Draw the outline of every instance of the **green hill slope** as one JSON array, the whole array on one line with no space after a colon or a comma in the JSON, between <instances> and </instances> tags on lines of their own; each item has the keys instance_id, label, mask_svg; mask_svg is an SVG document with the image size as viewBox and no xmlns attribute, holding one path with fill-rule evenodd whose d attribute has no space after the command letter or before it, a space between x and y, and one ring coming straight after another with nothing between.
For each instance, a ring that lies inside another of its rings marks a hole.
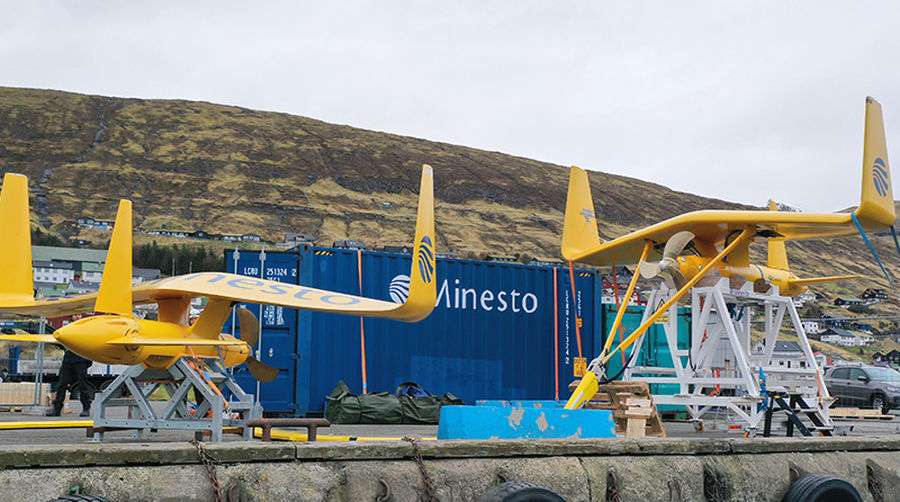
<instances>
[{"instance_id":1,"label":"green hill slope","mask_svg":"<svg viewBox=\"0 0 900 502\"><path fill-rule=\"evenodd\" d=\"M287 231L313 234L321 246L346 237L365 241L371 246L407 244L411 238L420 165L429 162L436 171L438 249L472 256L487 253L557 258L569 168L500 153L331 124L303 117L199 102L110 98L44 90L0 88L0 170L24 173L31 178L34 222L66 238L82 233L74 224L78 216L113 219L118 198L133 199L136 230L167 229L237 234L256 233L271 241L280 241ZM688 210L746 207L674 191L656 184L593 171L590 175L603 237L607 239ZM861 273L877 278L880 274L858 237L789 245L792 262L802 275ZM883 237L875 240L893 273L900 277L899 259ZM855 293L872 281L833 287L832 294ZM756 244L756 258L764 260L763 247Z\"/></svg>"}]
</instances>

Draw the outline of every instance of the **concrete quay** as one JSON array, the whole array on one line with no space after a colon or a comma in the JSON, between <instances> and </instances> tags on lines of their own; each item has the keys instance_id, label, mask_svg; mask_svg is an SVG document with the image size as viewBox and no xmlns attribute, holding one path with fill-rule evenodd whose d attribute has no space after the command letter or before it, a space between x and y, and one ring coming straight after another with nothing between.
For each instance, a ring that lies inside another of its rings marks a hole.
<instances>
[{"instance_id":1,"label":"concrete quay","mask_svg":"<svg viewBox=\"0 0 900 502\"><path fill-rule=\"evenodd\" d=\"M794 477L808 473L827 473L852 483L866 500L896 500L900 493L900 437L663 439L422 441L284 443L241 442L203 443L204 454L214 467L219 485L235 500L365 501L384 495L389 488L393 501L424 500L426 476L432 480L439 501L470 501L504 479L536 482L554 490L569 501L604 501L609 490L617 491L621 501L694 500L780 501ZM212 483L196 446L186 442L156 443L0 446L0 492L5 500L48 501L78 485L84 493L103 496L112 501L215 501ZM416 448L423 461L424 471L416 460Z\"/></svg>"}]
</instances>

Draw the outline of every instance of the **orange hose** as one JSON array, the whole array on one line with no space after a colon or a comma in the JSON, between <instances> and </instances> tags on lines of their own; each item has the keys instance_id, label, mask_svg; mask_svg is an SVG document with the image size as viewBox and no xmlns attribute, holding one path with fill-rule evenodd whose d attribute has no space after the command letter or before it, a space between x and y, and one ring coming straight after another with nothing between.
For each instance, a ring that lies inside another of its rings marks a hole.
<instances>
[{"instance_id":1,"label":"orange hose","mask_svg":"<svg viewBox=\"0 0 900 502\"><path fill-rule=\"evenodd\" d=\"M367 376L365 342L364 327L364 317L360 315L360 330L361 362L362 384L362 393L367 395ZM361 250L357 248L359 289L360 295L361 297L363 293L362 286L362 273Z\"/></svg>"}]
</instances>

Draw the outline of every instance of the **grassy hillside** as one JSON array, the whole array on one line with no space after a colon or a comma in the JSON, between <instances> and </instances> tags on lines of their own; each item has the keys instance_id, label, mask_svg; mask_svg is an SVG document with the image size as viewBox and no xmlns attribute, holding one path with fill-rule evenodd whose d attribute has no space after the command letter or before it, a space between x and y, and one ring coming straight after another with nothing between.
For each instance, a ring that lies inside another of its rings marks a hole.
<instances>
[{"instance_id":1,"label":"grassy hillside","mask_svg":"<svg viewBox=\"0 0 900 502\"><path fill-rule=\"evenodd\" d=\"M42 226L66 235L74 233L71 222L79 216L112 219L118 198L130 198L135 202L136 228L202 229L219 233L258 233L270 240L280 240L286 231L311 233L324 245L336 239L357 238L375 245L407 243L410 237L420 165L427 162L435 167L438 229L441 248L459 252L482 252L496 248L501 253L525 252L546 257L555 257L567 184L567 168L503 154L330 124L307 118L197 102L118 99L39 90L0 88L0 169L21 172L32 178L34 214ZM658 185L597 172L592 178L607 236L687 210L708 207L728 208L736 205L672 191Z\"/></svg>"},{"instance_id":2,"label":"grassy hillside","mask_svg":"<svg viewBox=\"0 0 900 502\"><path fill-rule=\"evenodd\" d=\"M199 102L110 98L44 90L0 88L0 170L24 173L31 178L33 221L54 233L102 241L104 237L79 230L73 223L80 215L112 220L120 197L134 200L135 229L204 230L217 233L258 233L270 241L280 241L287 231L313 234L321 246L345 238L362 239L372 246L407 244L411 238L421 163L433 165L436 175L438 249L473 256L489 252L557 259L569 168L500 153L331 124L303 117ZM683 212L699 209L732 209L744 206L673 191L652 183L593 171L590 176L603 238L610 238ZM880 274L858 236L824 241L788 244L792 263L801 276L858 273L878 278ZM834 285L817 289L830 295L856 294L868 284L887 286L878 280ZM900 262L886 238L874 239L891 271L900 278ZM755 258L764 260L764 247L755 245Z\"/></svg>"}]
</instances>

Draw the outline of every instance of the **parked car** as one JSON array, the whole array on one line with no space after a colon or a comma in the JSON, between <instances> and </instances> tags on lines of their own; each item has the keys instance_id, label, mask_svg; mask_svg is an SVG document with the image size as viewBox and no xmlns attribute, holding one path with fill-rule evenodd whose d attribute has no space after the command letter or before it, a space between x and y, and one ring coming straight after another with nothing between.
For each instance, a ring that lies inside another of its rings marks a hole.
<instances>
[{"instance_id":1,"label":"parked car","mask_svg":"<svg viewBox=\"0 0 900 502\"><path fill-rule=\"evenodd\" d=\"M829 393L838 400L838 404L844 406L870 407L876 409L880 409L882 413L886 413L891 409L900 408L900 373L890 368L873 366L846 366L832 368L824 377Z\"/></svg>"}]
</instances>

